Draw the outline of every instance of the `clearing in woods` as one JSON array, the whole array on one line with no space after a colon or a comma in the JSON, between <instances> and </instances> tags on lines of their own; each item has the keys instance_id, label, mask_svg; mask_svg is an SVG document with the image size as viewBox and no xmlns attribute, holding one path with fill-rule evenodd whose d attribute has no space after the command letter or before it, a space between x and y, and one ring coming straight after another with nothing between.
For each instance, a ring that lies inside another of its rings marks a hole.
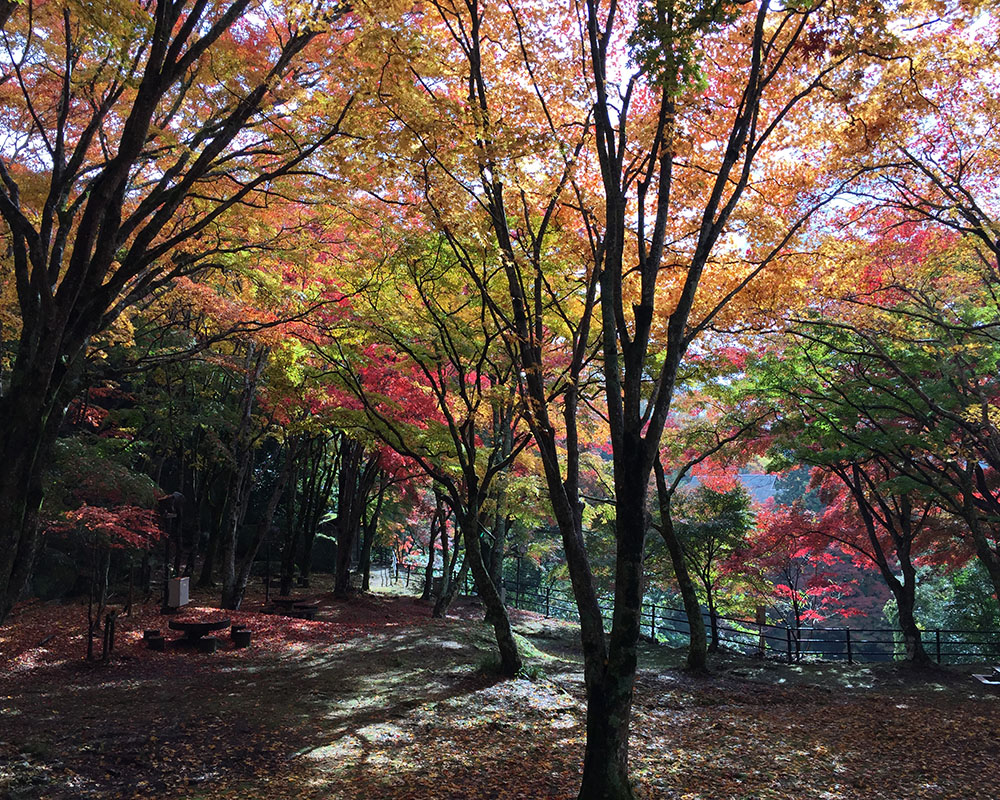
<instances>
[{"instance_id":1,"label":"clearing in woods","mask_svg":"<svg viewBox=\"0 0 1000 800\"><path fill-rule=\"evenodd\" d=\"M262 598L253 596L232 618L254 630L253 646L208 654L186 647L154 652L143 647L142 629L167 625L152 604L120 619L115 657L105 666L82 661L85 610L78 606L32 604L22 607L0 631L0 795L3 800L152 797L369 800L572 799L577 792L585 733L581 665L573 626L513 611L529 668L517 681L498 681L491 669L492 639L475 604L460 601L452 618L437 621L414 599L379 592L337 604L322 593L315 621L259 613ZM994 800L1000 793L1000 748L996 735L998 697L959 671L916 672L891 665L789 667L730 657L714 662L714 676L703 680L680 673L681 652L647 644L637 685L631 759L640 797L686 800L830 800L915 799ZM213 609L196 601L190 612L210 614Z\"/></svg>"}]
</instances>

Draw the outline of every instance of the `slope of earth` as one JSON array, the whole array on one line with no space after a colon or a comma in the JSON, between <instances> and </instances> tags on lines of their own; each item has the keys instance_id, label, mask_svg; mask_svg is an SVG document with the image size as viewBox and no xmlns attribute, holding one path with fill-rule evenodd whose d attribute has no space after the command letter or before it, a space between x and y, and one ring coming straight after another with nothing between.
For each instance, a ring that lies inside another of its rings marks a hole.
<instances>
[{"instance_id":1,"label":"slope of earth","mask_svg":"<svg viewBox=\"0 0 1000 800\"><path fill-rule=\"evenodd\" d=\"M82 662L82 610L79 606L35 605L24 607L0 632L0 798L7 800L136 797L417 800L573 798L578 786L584 739L581 673L572 626L514 612L529 665L526 677L501 682L491 673L492 643L477 606L464 602L449 620L432 620L428 608L409 597L374 594L337 604L323 594L315 622L261 614L257 597L232 618L256 631L252 648L204 654L180 647L152 653L141 645L143 627L167 627L152 605L120 621L117 653L105 666ZM1000 795L996 696L975 687L965 675L946 672L915 674L895 668L808 668L797 671L738 659L716 662L714 678L694 679L676 670L679 652L647 645L637 686L632 761L640 797L692 800L854 800L916 798L993 800ZM188 613L217 614L206 602Z\"/></svg>"}]
</instances>

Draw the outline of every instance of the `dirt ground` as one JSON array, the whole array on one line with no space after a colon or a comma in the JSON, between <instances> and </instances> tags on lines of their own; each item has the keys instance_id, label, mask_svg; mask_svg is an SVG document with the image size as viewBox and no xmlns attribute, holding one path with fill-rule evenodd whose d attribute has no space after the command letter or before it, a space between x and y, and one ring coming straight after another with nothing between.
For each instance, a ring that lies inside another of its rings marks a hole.
<instances>
[{"instance_id":1,"label":"dirt ground","mask_svg":"<svg viewBox=\"0 0 1000 800\"><path fill-rule=\"evenodd\" d=\"M337 602L321 587L312 591L321 606L315 622L262 613L262 597L255 595L231 618L255 632L251 648L235 650L227 637L212 655L176 645L158 653L143 647L142 630L167 626L153 603L120 620L116 653L107 665L83 661L84 607L29 603L0 630L0 797L4 800L155 797L383 800L526 800L576 797L585 736L582 677L573 626L515 612L521 645L528 656L525 677L500 682L492 671L492 642L476 605L464 602L448 620L432 620L427 606L390 590ZM681 652L644 644L636 695L631 760L639 797L693 800L902 800L913 799L994 800L1000 796L1000 733L997 726L998 696L973 682L965 671L914 672L887 664L877 668L822 664L797 668L730 657L716 661L712 678L696 679L678 670ZM204 597L197 600L184 616L219 616Z\"/></svg>"}]
</instances>

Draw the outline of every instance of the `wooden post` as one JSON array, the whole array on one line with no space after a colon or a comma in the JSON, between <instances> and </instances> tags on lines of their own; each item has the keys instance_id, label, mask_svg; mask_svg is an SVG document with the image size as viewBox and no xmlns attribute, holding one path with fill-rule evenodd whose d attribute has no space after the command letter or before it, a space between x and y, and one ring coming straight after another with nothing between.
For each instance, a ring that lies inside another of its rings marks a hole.
<instances>
[{"instance_id":1,"label":"wooden post","mask_svg":"<svg viewBox=\"0 0 1000 800\"><path fill-rule=\"evenodd\" d=\"M759 628L758 647L759 655L763 658L766 654L766 642L764 628L766 624L766 608L763 606L757 606L755 610L755 621Z\"/></svg>"},{"instance_id":2,"label":"wooden post","mask_svg":"<svg viewBox=\"0 0 1000 800\"><path fill-rule=\"evenodd\" d=\"M521 556L518 554L516 565L515 599L515 607L519 609L520 607L521 583Z\"/></svg>"},{"instance_id":3,"label":"wooden post","mask_svg":"<svg viewBox=\"0 0 1000 800\"><path fill-rule=\"evenodd\" d=\"M267 545L265 555L266 559L265 576L265 602L269 604L270 596L270 579L271 575L270 571L271 561L271 536L269 531L267 537Z\"/></svg>"},{"instance_id":4,"label":"wooden post","mask_svg":"<svg viewBox=\"0 0 1000 800\"><path fill-rule=\"evenodd\" d=\"M164 537L164 554L163 577L163 600L162 605L164 609L168 609L169 593L170 566L169 562L170 556L170 535Z\"/></svg>"},{"instance_id":5,"label":"wooden post","mask_svg":"<svg viewBox=\"0 0 1000 800\"><path fill-rule=\"evenodd\" d=\"M656 606L654 602L651 606L650 638L655 642L656 640Z\"/></svg>"},{"instance_id":6,"label":"wooden post","mask_svg":"<svg viewBox=\"0 0 1000 800\"><path fill-rule=\"evenodd\" d=\"M550 615L550 606L551 584L546 589L546 596L545 615L547 619Z\"/></svg>"},{"instance_id":7,"label":"wooden post","mask_svg":"<svg viewBox=\"0 0 1000 800\"><path fill-rule=\"evenodd\" d=\"M129 578L128 597L126 609L126 616L131 616L134 597L134 586L135 568L133 562L132 556L130 553L128 561Z\"/></svg>"},{"instance_id":8,"label":"wooden post","mask_svg":"<svg viewBox=\"0 0 1000 800\"><path fill-rule=\"evenodd\" d=\"M791 627L786 626L787 657L788 664L793 664L792 638Z\"/></svg>"},{"instance_id":9,"label":"wooden post","mask_svg":"<svg viewBox=\"0 0 1000 800\"><path fill-rule=\"evenodd\" d=\"M853 657L851 633L851 629L848 627L844 629L845 633L845 639L848 665L853 664Z\"/></svg>"},{"instance_id":10,"label":"wooden post","mask_svg":"<svg viewBox=\"0 0 1000 800\"><path fill-rule=\"evenodd\" d=\"M941 665L941 632L939 629L935 631L936 637L936 659L938 664Z\"/></svg>"}]
</instances>

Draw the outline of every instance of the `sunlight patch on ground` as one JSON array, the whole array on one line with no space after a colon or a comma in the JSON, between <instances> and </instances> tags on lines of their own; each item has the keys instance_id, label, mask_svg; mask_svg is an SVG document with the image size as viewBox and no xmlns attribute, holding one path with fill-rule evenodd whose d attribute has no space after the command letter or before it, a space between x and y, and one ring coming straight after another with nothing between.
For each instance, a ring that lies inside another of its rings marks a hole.
<instances>
[{"instance_id":1,"label":"sunlight patch on ground","mask_svg":"<svg viewBox=\"0 0 1000 800\"><path fill-rule=\"evenodd\" d=\"M576 702L568 695L549 683L535 682L525 679L515 679L477 692L477 697L482 703L484 710L494 707L510 708L512 703L517 704L523 703L530 709L546 712L568 709L576 706Z\"/></svg>"},{"instance_id":2,"label":"sunlight patch on ground","mask_svg":"<svg viewBox=\"0 0 1000 800\"><path fill-rule=\"evenodd\" d=\"M9 673L21 673L30 671L37 668L45 666L50 667L65 663L65 659L55 659L48 657L52 655L48 649L42 648L36 648L23 653L13 660L9 668Z\"/></svg>"}]
</instances>

